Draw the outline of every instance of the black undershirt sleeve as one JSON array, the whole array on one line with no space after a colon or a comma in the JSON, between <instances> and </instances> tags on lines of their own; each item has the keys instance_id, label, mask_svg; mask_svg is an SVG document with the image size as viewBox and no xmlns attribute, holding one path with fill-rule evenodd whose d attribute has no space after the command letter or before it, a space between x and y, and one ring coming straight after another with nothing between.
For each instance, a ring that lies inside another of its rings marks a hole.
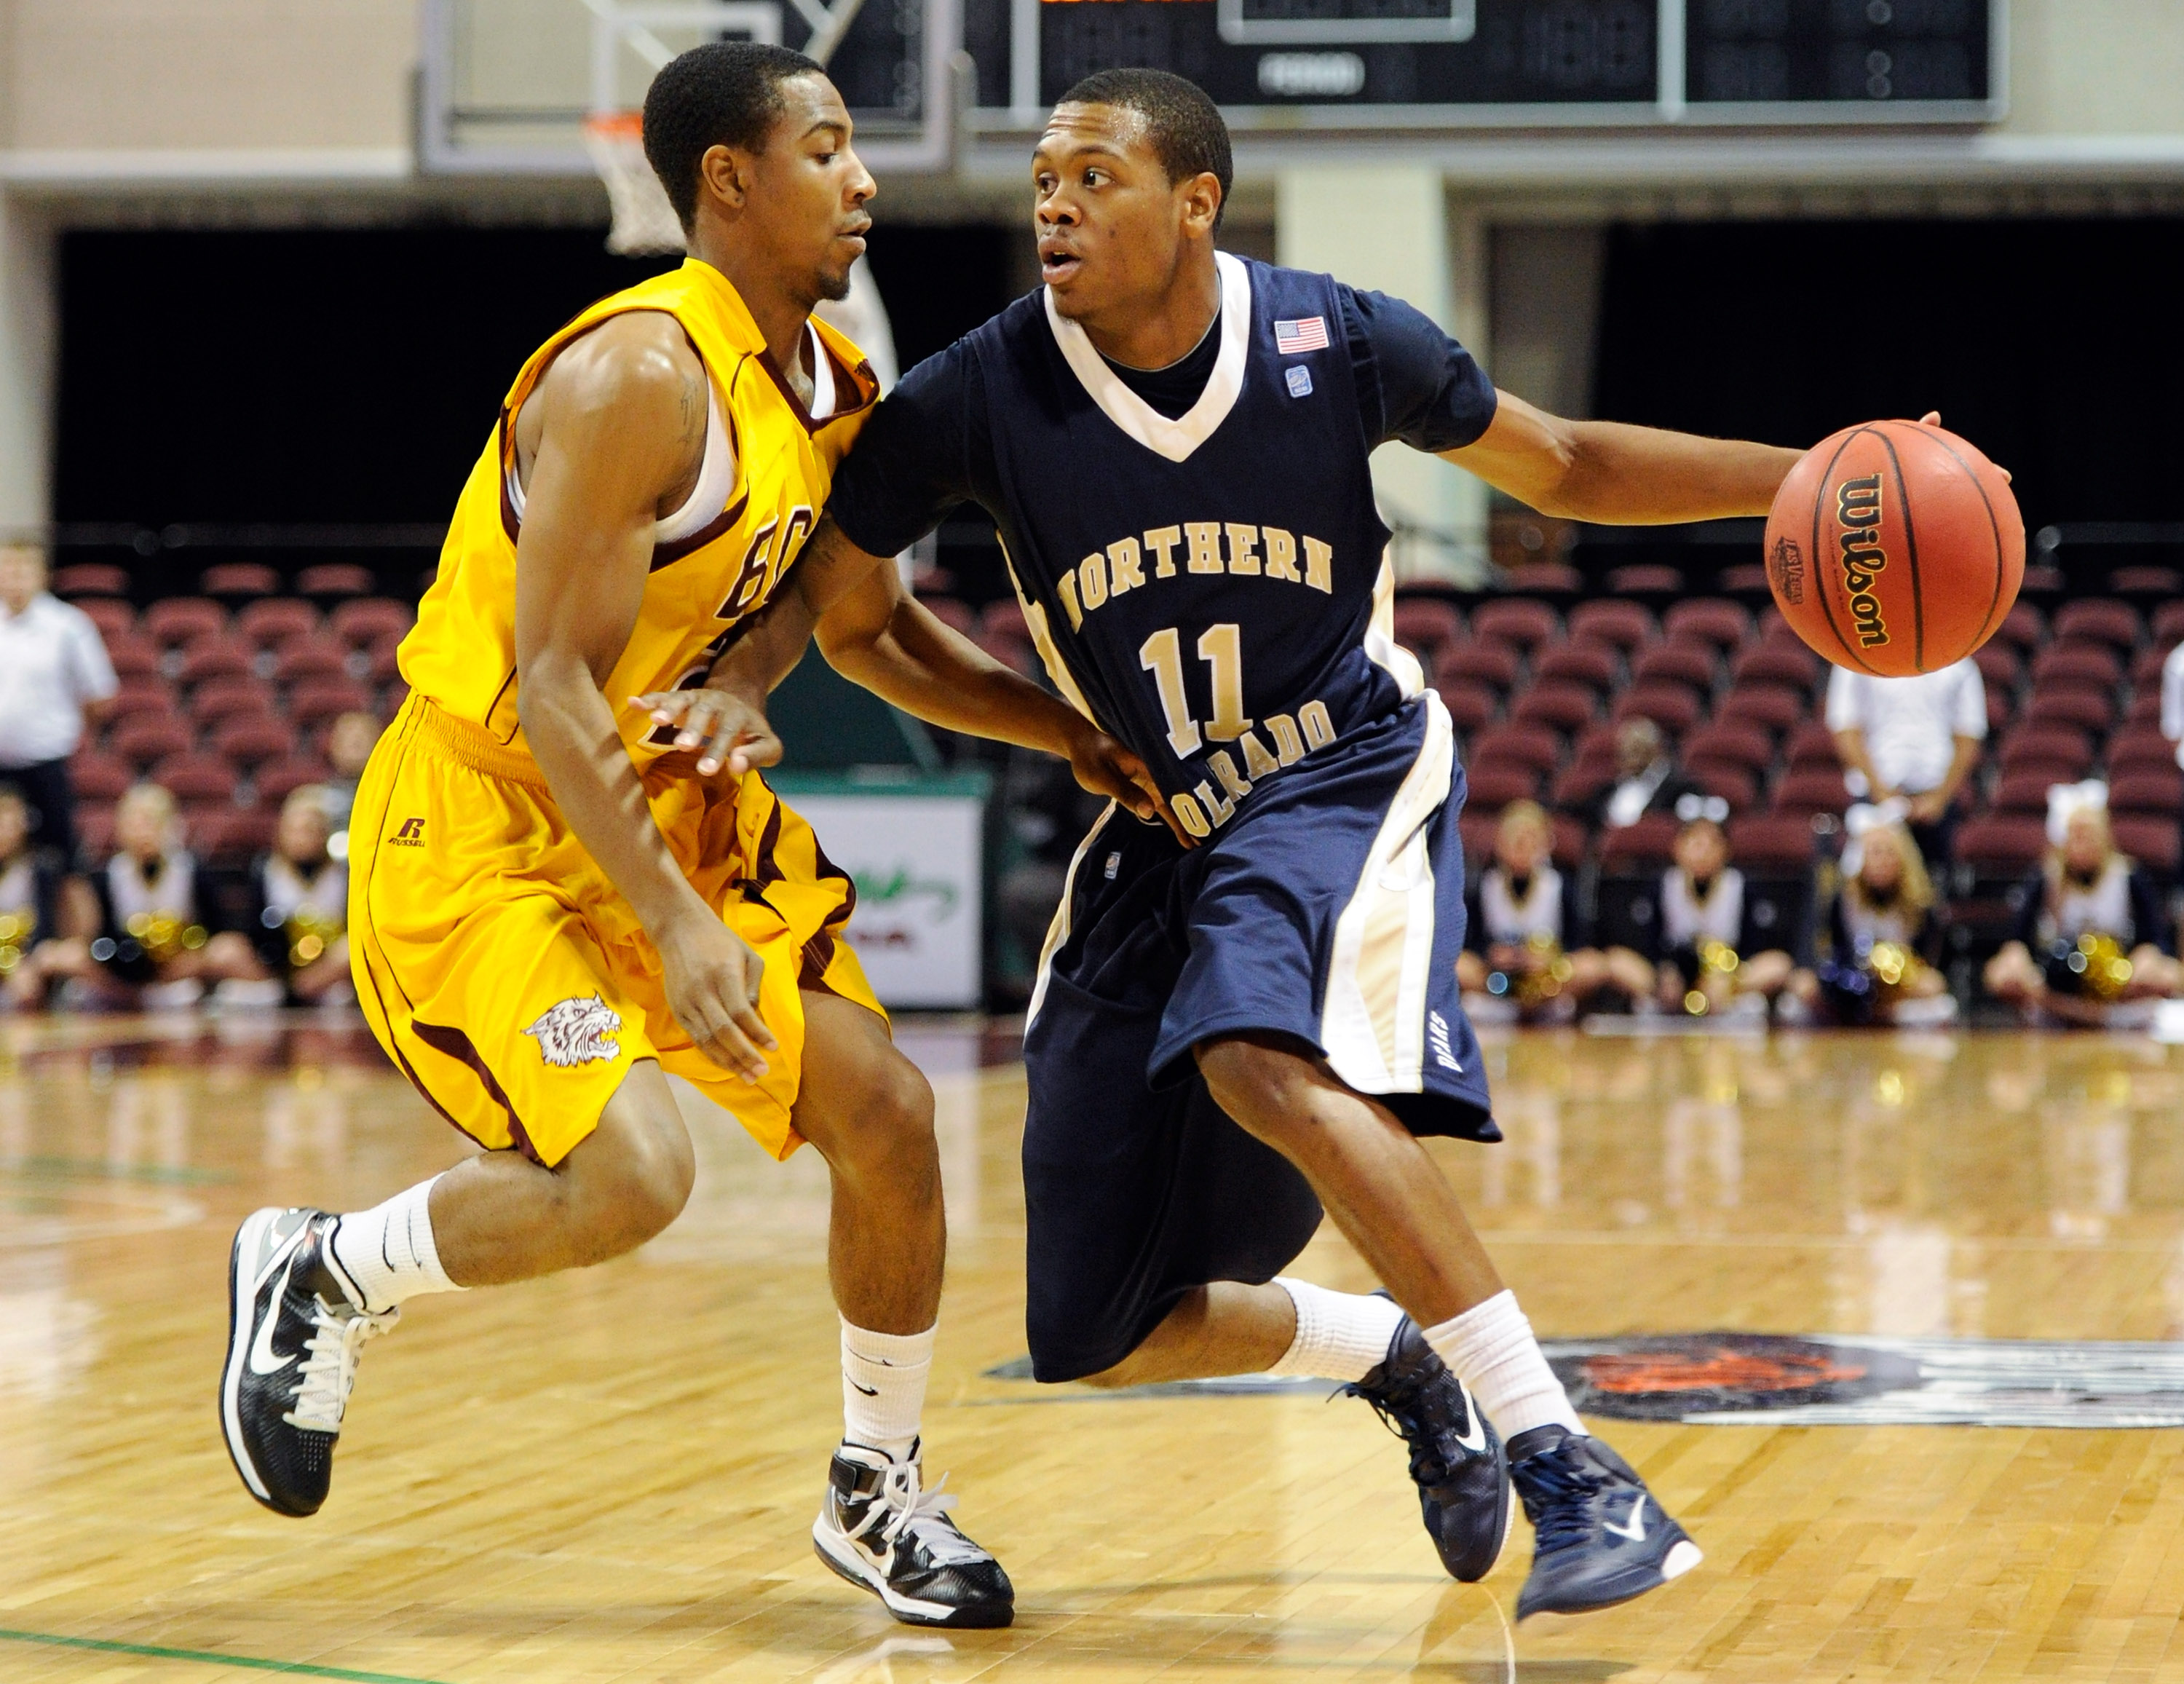
<instances>
[{"instance_id":1,"label":"black undershirt sleeve","mask_svg":"<svg viewBox=\"0 0 2184 1684\"><path fill-rule=\"evenodd\" d=\"M876 409L834 475L827 510L853 544L872 555L894 555L935 528L952 508L974 496L969 466L973 443L984 434L984 417L978 399L982 390L967 347L961 342L915 366Z\"/></svg>"},{"instance_id":2,"label":"black undershirt sleeve","mask_svg":"<svg viewBox=\"0 0 2184 1684\"><path fill-rule=\"evenodd\" d=\"M1439 453L1476 443L1493 420L1496 404L1496 388L1469 353L1422 312L1399 299L1346 287L1340 288L1346 326L1366 436L1371 446L1397 439L1423 451Z\"/></svg>"}]
</instances>

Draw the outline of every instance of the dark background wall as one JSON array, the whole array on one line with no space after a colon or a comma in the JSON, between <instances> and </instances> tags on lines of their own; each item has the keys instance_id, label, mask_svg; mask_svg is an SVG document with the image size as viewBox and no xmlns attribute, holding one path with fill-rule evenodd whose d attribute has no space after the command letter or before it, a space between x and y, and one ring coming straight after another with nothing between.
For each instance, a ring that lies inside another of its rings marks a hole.
<instances>
[{"instance_id":1,"label":"dark background wall","mask_svg":"<svg viewBox=\"0 0 2184 1684\"><path fill-rule=\"evenodd\" d=\"M1594 414L1608 418L1803 446L1854 421L1941 410L1945 422L2011 470L2028 527L2086 521L2172 521L2184 517L2184 221L2048 220L1667 225L1619 227L1611 231L1604 283Z\"/></svg>"},{"instance_id":2,"label":"dark background wall","mask_svg":"<svg viewBox=\"0 0 2184 1684\"><path fill-rule=\"evenodd\" d=\"M343 231L71 232L63 243L56 516L63 522L444 521L520 365L543 338L590 301L669 265L609 256L598 231L450 228ZM870 256L905 368L984 320L1007 301L1007 236L999 229L881 226L872 235Z\"/></svg>"}]
</instances>

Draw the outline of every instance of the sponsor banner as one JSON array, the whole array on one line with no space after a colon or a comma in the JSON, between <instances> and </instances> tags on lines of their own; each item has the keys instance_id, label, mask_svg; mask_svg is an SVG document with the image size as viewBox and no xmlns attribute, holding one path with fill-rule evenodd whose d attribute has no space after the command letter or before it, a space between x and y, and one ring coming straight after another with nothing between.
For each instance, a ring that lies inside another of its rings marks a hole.
<instances>
[{"instance_id":1,"label":"sponsor banner","mask_svg":"<svg viewBox=\"0 0 2184 1684\"><path fill-rule=\"evenodd\" d=\"M807 793L792 788L783 796L811 825L829 860L853 878L859 899L846 932L881 1002L890 1007L974 1009L982 995L982 933L983 794Z\"/></svg>"}]
</instances>

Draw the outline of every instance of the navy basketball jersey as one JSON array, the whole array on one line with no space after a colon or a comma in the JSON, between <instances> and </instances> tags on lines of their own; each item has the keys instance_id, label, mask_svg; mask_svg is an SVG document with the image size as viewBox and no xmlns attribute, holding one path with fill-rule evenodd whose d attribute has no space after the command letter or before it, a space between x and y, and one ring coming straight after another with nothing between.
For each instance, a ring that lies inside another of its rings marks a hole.
<instances>
[{"instance_id":1,"label":"navy basketball jersey","mask_svg":"<svg viewBox=\"0 0 2184 1684\"><path fill-rule=\"evenodd\" d=\"M1422 670L1392 639L1392 580L1368 467L1369 453L1334 281L1219 254L1221 343L1204 393L1181 418L1166 418L1124 384L1079 327L1055 311L1044 288L1020 299L963 342L986 401L994 475L981 499L994 515L1034 639L1056 685L1072 703L1145 758L1184 828L1203 838L1228 824L1259 782L1420 694Z\"/></svg>"}]
</instances>

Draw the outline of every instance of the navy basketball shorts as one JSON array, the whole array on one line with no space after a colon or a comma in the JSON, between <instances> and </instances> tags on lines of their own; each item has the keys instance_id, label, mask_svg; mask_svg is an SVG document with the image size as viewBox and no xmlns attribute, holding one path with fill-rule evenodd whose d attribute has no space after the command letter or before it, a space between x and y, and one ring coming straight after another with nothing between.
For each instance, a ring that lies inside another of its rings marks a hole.
<instances>
[{"instance_id":1,"label":"navy basketball shorts","mask_svg":"<svg viewBox=\"0 0 2184 1684\"><path fill-rule=\"evenodd\" d=\"M1445 708L1430 694L1262 783L1213 838L1186 853L1165 830L1112 808L1079 847L1048 940L1025 1037L1030 1094L1023 1151L1028 1218L1028 1334L1037 1379L1065 1381L1109 1369L1137 1347L1190 1289L1217 1280L1265 1283L1299 1254L1318 1225L1322 1208L1300 1172L1219 1110L1198 1073L1193 1049L1228 1034L1273 1031L1316 1050L1346 1085L1381 1101L1414 1133L1496 1140L1477 1040L1461 1010L1455 968L1465 931L1463 862L1457 824L1464 787Z\"/></svg>"}]
</instances>

